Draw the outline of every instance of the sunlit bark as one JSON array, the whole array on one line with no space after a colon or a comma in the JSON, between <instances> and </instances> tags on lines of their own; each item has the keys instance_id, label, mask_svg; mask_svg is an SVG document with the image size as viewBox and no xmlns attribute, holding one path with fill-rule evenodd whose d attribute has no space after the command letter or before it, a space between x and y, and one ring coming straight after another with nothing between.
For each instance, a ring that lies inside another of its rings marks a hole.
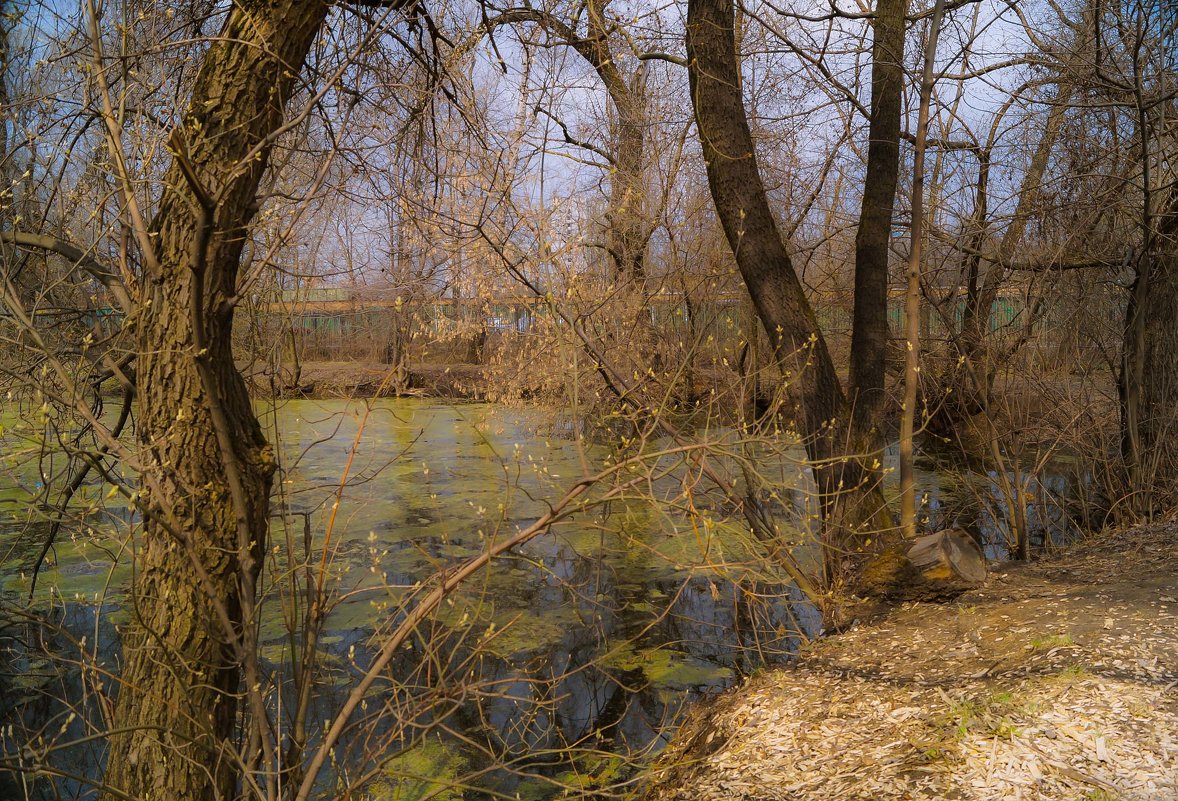
<instances>
[{"instance_id":1,"label":"sunlit bark","mask_svg":"<svg viewBox=\"0 0 1178 801\"><path fill-rule=\"evenodd\" d=\"M124 654L105 782L134 798L200 800L235 798L239 769L235 739L243 664L250 660L255 584L266 542L269 494L274 461L253 412L246 386L234 363L231 342L239 260L272 144L305 57L328 10L326 3L301 0L241 3L230 12L221 35L206 52L182 126L170 141L175 155L150 233L155 258L143 283L139 325L137 433L156 489L141 500L145 515L124 639Z\"/></svg>"}]
</instances>

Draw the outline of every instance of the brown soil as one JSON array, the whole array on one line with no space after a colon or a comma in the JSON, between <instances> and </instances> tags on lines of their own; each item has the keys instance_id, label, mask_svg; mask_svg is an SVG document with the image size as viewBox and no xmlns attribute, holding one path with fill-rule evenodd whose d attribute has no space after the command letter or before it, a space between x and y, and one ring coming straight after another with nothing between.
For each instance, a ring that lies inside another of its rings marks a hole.
<instances>
[{"instance_id":1,"label":"brown soil","mask_svg":"<svg viewBox=\"0 0 1178 801\"><path fill-rule=\"evenodd\" d=\"M440 397L458 399L482 398L485 394L486 378L482 366L466 364L445 365L423 364L410 365L403 376L395 375L393 366L375 362L304 362L297 386L292 386L289 375L280 383L279 392L286 397L329 398L361 398L407 396ZM269 378L260 373L248 377L258 395L269 395L272 391Z\"/></svg>"},{"instance_id":2,"label":"brown soil","mask_svg":"<svg viewBox=\"0 0 1178 801\"><path fill-rule=\"evenodd\" d=\"M949 605L913 604L894 610L883 622L815 642L793 665L756 678L696 710L653 771L647 799L777 799L786 800L978 799L1176 801L1178 788L1178 524L1170 523L1108 535L1071 549L1058 558L1025 565L1007 565L993 572L985 585Z\"/></svg>"}]
</instances>

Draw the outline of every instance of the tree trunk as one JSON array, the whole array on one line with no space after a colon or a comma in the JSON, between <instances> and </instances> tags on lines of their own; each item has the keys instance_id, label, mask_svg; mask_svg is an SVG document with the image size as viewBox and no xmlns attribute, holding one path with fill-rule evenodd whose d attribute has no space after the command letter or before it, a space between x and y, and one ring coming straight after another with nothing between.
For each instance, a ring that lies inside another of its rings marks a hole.
<instances>
[{"instance_id":1,"label":"tree trunk","mask_svg":"<svg viewBox=\"0 0 1178 801\"><path fill-rule=\"evenodd\" d=\"M907 0L878 0L873 27L871 112L868 152L860 219L856 239L854 305L849 384L854 440L865 448L865 456L875 456L883 449L882 418L885 407L884 384L889 328L887 318L890 241L899 170L899 147L904 66L904 29Z\"/></svg>"},{"instance_id":2,"label":"tree trunk","mask_svg":"<svg viewBox=\"0 0 1178 801\"><path fill-rule=\"evenodd\" d=\"M1005 265L1011 263L1022 245L1027 226L1042 197L1042 183L1073 93L1072 86L1061 77L1059 91L1048 113L1045 125L1022 180L1014 213L1003 233L998 248L998 263L983 264L982 251L991 227L988 198L992 156L988 146L979 151L978 177L971 223L974 231L967 241L964 267L966 294L961 324L954 344L955 348L941 370L936 383L942 390L940 397L928 405L935 410L928 426L941 436L958 435L970 419L988 415L991 405L994 382L999 366L989 347L993 309L1006 274ZM952 322L957 300L952 298L947 319ZM992 422L985 418L983 425L990 427Z\"/></svg>"},{"instance_id":3,"label":"tree trunk","mask_svg":"<svg viewBox=\"0 0 1178 801\"><path fill-rule=\"evenodd\" d=\"M1006 274L1005 265L1011 263L1022 246L1027 226L1042 197L1042 183L1074 92L1070 76L1060 75L1059 90L1050 107L1044 127L1022 180L1014 213L1002 234L998 249L998 263L982 264L981 252L990 230L988 195L992 155L989 146L979 151L979 172L972 220L973 234L967 241L966 270L966 302L956 343L957 352L948 361L938 383L953 390L931 405L937 410L932 427L943 435L948 435L969 418L988 412L998 365L988 347L994 306ZM1076 41L1082 41L1082 35L1077 34Z\"/></svg>"},{"instance_id":4,"label":"tree trunk","mask_svg":"<svg viewBox=\"0 0 1178 801\"><path fill-rule=\"evenodd\" d=\"M632 75L628 86L615 79L607 83L617 116L617 127L614 145L615 164L611 177L611 188L609 200L607 246L614 263L616 277L640 280L644 277L645 250L649 236L645 215L644 171L646 114L645 101L645 69L640 65Z\"/></svg>"},{"instance_id":5,"label":"tree trunk","mask_svg":"<svg viewBox=\"0 0 1178 801\"><path fill-rule=\"evenodd\" d=\"M1157 509L1170 508L1178 494L1178 403L1178 328L1173 324L1174 312L1178 307L1178 195L1174 195L1158 216L1152 250L1141 258L1126 311L1122 369L1118 381L1121 407L1122 451L1128 474L1129 491L1134 494L1130 507L1137 513L1149 516Z\"/></svg>"},{"instance_id":6,"label":"tree trunk","mask_svg":"<svg viewBox=\"0 0 1178 801\"><path fill-rule=\"evenodd\" d=\"M1004 265L1011 262L1022 245L1028 223L1037 209L1042 196L1043 180L1073 94L1072 85L1061 78L1059 92L1048 114L1044 129L1023 179L1013 217L1003 234L999 249L1000 264L991 264L982 277L982 283L971 307L967 307L962 331L968 356L979 365L984 386L975 388L987 401L992 388L994 369L984 347L985 337L989 334L993 309L1005 271ZM985 229L986 206L982 205L980 211L982 218L979 223L980 233ZM989 156L987 151L986 162L980 167L985 171L988 184Z\"/></svg>"},{"instance_id":7,"label":"tree trunk","mask_svg":"<svg viewBox=\"0 0 1178 801\"><path fill-rule=\"evenodd\" d=\"M605 16L610 0L589 0L585 7L587 36L580 34L575 28L549 12L530 7L511 9L483 22L487 29L517 22L534 22L573 49L594 69L603 83L617 116L611 151L604 154L611 163L610 194L606 216L608 226L605 245L617 279L643 279L645 251L652 230L645 217L645 130L648 123L645 90L645 69L641 62L627 80L618 66L618 61L609 45L615 26Z\"/></svg>"},{"instance_id":8,"label":"tree trunk","mask_svg":"<svg viewBox=\"0 0 1178 801\"><path fill-rule=\"evenodd\" d=\"M982 265L981 250L985 243L988 225L988 190L991 162L990 150L983 149L978 152L979 163L973 214L970 221L973 231L966 244L969 250L966 254L966 300L962 318L960 342L962 351L971 359L977 356L984 337L988 333L993 301L1000 281L994 279L1002 275L1002 266L994 266L987 272L985 286L980 284ZM954 297L950 315L955 313L956 296ZM985 302L991 305L983 308Z\"/></svg>"},{"instance_id":9,"label":"tree trunk","mask_svg":"<svg viewBox=\"0 0 1178 801\"><path fill-rule=\"evenodd\" d=\"M918 121L914 144L911 198L911 241L907 272L905 315L906 358L904 380L904 390L899 448L901 524L905 538L911 540L916 537L916 506L914 470L914 441L919 378L919 361L921 349L920 320L921 279L923 246L925 159L927 133L934 80L934 64L945 0L936 0L926 45L918 111Z\"/></svg>"},{"instance_id":10,"label":"tree trunk","mask_svg":"<svg viewBox=\"0 0 1178 801\"><path fill-rule=\"evenodd\" d=\"M607 248L614 265L616 278L640 281L644 278L645 251L649 235L645 215L644 173L646 113L645 80L645 65L640 61L627 79L618 66L618 62L610 46L611 25L605 17L610 0L589 0L586 6L588 38L571 43L594 68L605 86L617 116L612 146L611 184L607 215Z\"/></svg>"},{"instance_id":11,"label":"tree trunk","mask_svg":"<svg viewBox=\"0 0 1178 801\"><path fill-rule=\"evenodd\" d=\"M890 527L891 520L879 488L868 482L857 459L847 458L849 426L847 405L829 351L791 262L771 212L759 171L741 92L735 49L733 0L690 0L688 5L687 46L691 94L710 187L717 213L755 309L771 341L774 355L797 406L792 412L811 461L826 522L827 577L830 582L846 575L843 555L858 552L864 541Z\"/></svg>"},{"instance_id":12,"label":"tree trunk","mask_svg":"<svg viewBox=\"0 0 1178 801\"><path fill-rule=\"evenodd\" d=\"M467 343L466 362L473 365L479 365L483 364L485 356L485 348L487 337L487 329L485 323L480 323L476 331L472 334Z\"/></svg>"},{"instance_id":13,"label":"tree trunk","mask_svg":"<svg viewBox=\"0 0 1178 801\"><path fill-rule=\"evenodd\" d=\"M327 4L311 0L275 0L235 4L221 33L206 53L179 136L172 137L176 156L168 172L153 229L155 263L145 276L139 328L137 429L149 472L141 481L144 522L130 597L131 616L124 632L123 664L105 780L110 787L139 799L234 799L241 766L234 743L242 669L254 659L249 649L255 586L266 542L269 492L274 463L230 349L239 260L272 144L268 139L283 122L283 109L312 42L327 13Z\"/></svg>"},{"instance_id":14,"label":"tree trunk","mask_svg":"<svg viewBox=\"0 0 1178 801\"><path fill-rule=\"evenodd\" d=\"M0 113L4 122L0 126L0 164L8 166L8 129L7 118L11 113L7 79L10 55L9 36L9 29L17 23L11 0L0 0ZM3 173L6 177L10 169L5 169ZM5 179L5 185L10 183Z\"/></svg>"},{"instance_id":15,"label":"tree trunk","mask_svg":"<svg viewBox=\"0 0 1178 801\"><path fill-rule=\"evenodd\" d=\"M1178 328L1174 324L1174 314L1178 307L1178 254L1172 240L1168 244L1169 251L1154 256L1150 273L1151 285L1139 312L1143 321L1142 352L1141 357L1143 380L1139 395L1138 420L1142 478L1151 489L1150 493L1152 504L1147 510L1173 508L1178 488L1178 367Z\"/></svg>"}]
</instances>

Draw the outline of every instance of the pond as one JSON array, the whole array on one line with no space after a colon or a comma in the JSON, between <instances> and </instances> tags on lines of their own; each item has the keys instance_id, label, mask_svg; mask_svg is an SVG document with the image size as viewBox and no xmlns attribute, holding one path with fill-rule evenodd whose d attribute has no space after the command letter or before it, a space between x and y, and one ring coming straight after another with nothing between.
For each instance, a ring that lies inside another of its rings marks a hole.
<instances>
[{"instance_id":1,"label":"pond","mask_svg":"<svg viewBox=\"0 0 1178 801\"><path fill-rule=\"evenodd\" d=\"M666 459L654 460L645 480L607 504L594 505L490 566L439 609L396 657L372 703L383 704L389 718L342 745L339 764L363 764L376 742L399 753L383 767L376 797L410 799L438 789L426 777L445 783L475 775L466 797L488 792L537 799L614 783L663 745L686 702L788 658L819 628L819 617L780 573L766 566L760 551L696 477ZM418 583L537 519L570 485L614 458L610 449L570 435L576 428L545 414L478 404L448 404L422 400L332 401L299 400L259 410L284 466L273 498L276 514L259 639L276 709L291 702L286 688L297 631L302 576L308 564L324 573L331 603L319 644L326 669L312 713L328 720L384 633L401 618L403 601ZM124 553L134 520L117 497L96 481L84 487L77 500L81 522L64 530L38 581L37 603L56 606L56 620L76 636L87 634L99 660L112 660L122 614L120 588L130 576ZM57 465L37 470L16 455L30 446L9 434L9 465L0 475L1 586L9 599L24 599L45 516L32 503ZM992 559L1004 555L1005 505L996 476L925 470L919 477L930 527L957 523L976 532ZM771 477L777 522L789 539L802 540L814 511L799 448L762 453L758 472ZM1063 472L1037 476L1026 494L1033 538L1039 545L1066 537L1071 480ZM731 441L720 431L698 433L715 439L718 465ZM35 675L42 658L22 651L23 665ZM76 755L84 772L94 773L94 756ZM17 685L37 692L35 678Z\"/></svg>"}]
</instances>

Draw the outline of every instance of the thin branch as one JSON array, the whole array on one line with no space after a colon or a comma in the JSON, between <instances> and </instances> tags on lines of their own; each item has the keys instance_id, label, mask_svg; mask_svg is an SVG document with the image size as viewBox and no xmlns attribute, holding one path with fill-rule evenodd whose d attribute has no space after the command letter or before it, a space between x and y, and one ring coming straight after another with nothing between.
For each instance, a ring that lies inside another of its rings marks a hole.
<instances>
[{"instance_id":1,"label":"thin branch","mask_svg":"<svg viewBox=\"0 0 1178 801\"><path fill-rule=\"evenodd\" d=\"M605 159L609 166L616 166L616 158L605 150L589 142L573 137L564 121L537 103L535 110L538 114L542 114L556 123L563 134L566 143L589 151Z\"/></svg>"},{"instance_id":2,"label":"thin branch","mask_svg":"<svg viewBox=\"0 0 1178 801\"><path fill-rule=\"evenodd\" d=\"M136 308L127 289L120 276L83 249L65 240L49 235L14 230L12 231L0 231L0 241L22 247L39 249L55 253L71 261L76 268L81 268L111 292L122 311L128 315L134 314Z\"/></svg>"}]
</instances>

